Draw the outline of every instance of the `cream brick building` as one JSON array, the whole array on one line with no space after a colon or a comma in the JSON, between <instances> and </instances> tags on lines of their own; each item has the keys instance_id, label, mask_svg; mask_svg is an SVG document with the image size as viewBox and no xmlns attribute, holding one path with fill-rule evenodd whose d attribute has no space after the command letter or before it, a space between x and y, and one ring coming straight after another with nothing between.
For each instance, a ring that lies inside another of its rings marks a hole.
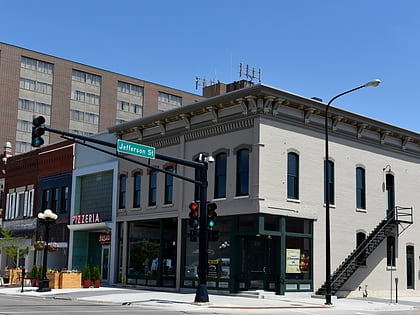
<instances>
[{"instance_id":1,"label":"cream brick building","mask_svg":"<svg viewBox=\"0 0 420 315\"><path fill-rule=\"evenodd\" d=\"M208 285L210 289L236 291L262 289L282 293L291 292L317 292L325 280L324 127L325 103L264 85L256 85L217 96L185 106L111 127L109 131L119 138L152 146L160 153L194 161L200 153L211 154L216 160L208 165L208 199L218 205L215 229L221 232L218 240L209 243ZM346 278L339 277L343 270L338 270L332 279L334 295L364 295L389 297L392 282L399 278L399 295L418 295L419 277L418 247L420 243L417 221L412 221L420 204L417 189L420 185L419 174L420 134L336 108L329 108L331 188L331 260L333 273L344 261ZM114 276L113 281L136 285L180 288L197 286L198 243L189 237L191 229L188 224L188 204L197 198L193 184L147 168L147 163L192 178L196 176L194 169L158 160L145 161L139 158L146 165L137 165L120 159L118 167L118 198L115 230L111 245L117 256L112 267ZM363 247L345 261L360 243Z\"/></svg>"}]
</instances>

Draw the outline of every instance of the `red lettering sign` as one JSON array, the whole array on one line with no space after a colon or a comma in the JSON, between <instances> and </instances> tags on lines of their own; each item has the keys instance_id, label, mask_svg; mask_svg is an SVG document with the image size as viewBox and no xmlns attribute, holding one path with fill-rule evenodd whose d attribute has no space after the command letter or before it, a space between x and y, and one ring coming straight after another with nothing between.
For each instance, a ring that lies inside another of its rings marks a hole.
<instances>
[{"instance_id":1,"label":"red lettering sign","mask_svg":"<svg viewBox=\"0 0 420 315\"><path fill-rule=\"evenodd\" d=\"M99 213L95 213L91 214L84 214L74 215L73 218L73 224L83 224L98 223L102 222L102 220Z\"/></svg>"}]
</instances>

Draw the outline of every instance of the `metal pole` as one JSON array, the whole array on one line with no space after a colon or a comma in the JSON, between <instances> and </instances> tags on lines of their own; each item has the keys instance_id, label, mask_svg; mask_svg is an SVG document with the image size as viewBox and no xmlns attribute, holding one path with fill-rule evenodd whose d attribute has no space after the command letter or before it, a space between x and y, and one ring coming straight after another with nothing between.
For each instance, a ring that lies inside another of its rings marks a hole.
<instances>
[{"instance_id":1,"label":"metal pole","mask_svg":"<svg viewBox=\"0 0 420 315\"><path fill-rule=\"evenodd\" d=\"M200 185L200 207L199 220L200 224L199 229L199 253L198 276L199 284L197 288L195 299L195 303L205 303L209 302L207 287L207 277L208 261L207 218L207 185L208 187L207 177L208 163L205 161L201 161L204 162L204 167L200 168L200 180L203 184Z\"/></svg>"},{"instance_id":2,"label":"metal pole","mask_svg":"<svg viewBox=\"0 0 420 315\"><path fill-rule=\"evenodd\" d=\"M44 221L45 227L45 238L46 246L44 247L43 258L43 263L42 278L39 282L39 288L36 290L39 292L47 292L52 290L49 287L49 281L47 277L46 278L47 264L48 250L49 236L49 232L50 226L52 222L50 218L46 218Z\"/></svg>"},{"instance_id":3,"label":"metal pole","mask_svg":"<svg viewBox=\"0 0 420 315\"><path fill-rule=\"evenodd\" d=\"M326 300L325 305L332 305L331 298L332 294L331 289L331 268L330 237L330 197L329 172L329 159L328 126L328 111L333 101L338 98L344 95L365 87L370 86L377 86L379 83L379 81L372 85L372 81L368 83L357 87L339 94L333 97L328 103L325 110L325 120L324 124L325 142L325 153L324 176L325 204L326 208L326 239L326 247L325 251L326 257L325 269L326 275L326 292L325 296Z\"/></svg>"},{"instance_id":4,"label":"metal pole","mask_svg":"<svg viewBox=\"0 0 420 315\"><path fill-rule=\"evenodd\" d=\"M391 279L390 284L390 302L392 305L392 296L393 280L393 246L391 246L390 249L391 252L390 255L391 260L390 265L390 275Z\"/></svg>"}]
</instances>

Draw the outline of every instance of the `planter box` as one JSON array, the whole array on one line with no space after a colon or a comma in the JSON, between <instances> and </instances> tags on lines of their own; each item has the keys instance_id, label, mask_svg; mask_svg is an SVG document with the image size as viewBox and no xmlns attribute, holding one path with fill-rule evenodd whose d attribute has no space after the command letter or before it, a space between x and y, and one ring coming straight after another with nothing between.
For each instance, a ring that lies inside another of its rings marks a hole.
<instances>
[{"instance_id":1,"label":"planter box","mask_svg":"<svg viewBox=\"0 0 420 315\"><path fill-rule=\"evenodd\" d=\"M60 289L73 288L81 288L81 282L82 276L81 278L81 273L71 272L73 273L60 273L59 287Z\"/></svg>"},{"instance_id":2,"label":"planter box","mask_svg":"<svg viewBox=\"0 0 420 315\"><path fill-rule=\"evenodd\" d=\"M12 284L17 284L21 283L21 277L22 271L19 269L10 269L8 270L9 278L9 283Z\"/></svg>"},{"instance_id":3,"label":"planter box","mask_svg":"<svg viewBox=\"0 0 420 315\"><path fill-rule=\"evenodd\" d=\"M58 273L47 273L46 276L49 281L49 288L54 289L58 289L59 287L60 273L56 272Z\"/></svg>"}]
</instances>

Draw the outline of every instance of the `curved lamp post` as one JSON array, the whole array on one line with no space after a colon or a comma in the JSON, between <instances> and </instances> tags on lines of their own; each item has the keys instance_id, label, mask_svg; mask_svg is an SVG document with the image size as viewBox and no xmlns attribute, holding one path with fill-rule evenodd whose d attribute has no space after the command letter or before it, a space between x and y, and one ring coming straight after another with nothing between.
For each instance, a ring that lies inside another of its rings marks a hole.
<instances>
[{"instance_id":1,"label":"curved lamp post","mask_svg":"<svg viewBox=\"0 0 420 315\"><path fill-rule=\"evenodd\" d=\"M325 131L325 153L324 176L325 202L326 206L326 264L325 262L326 270L326 294L325 296L326 300L325 305L331 305L331 265L330 242L330 196L329 173L329 161L328 138L328 111L333 101L342 96L360 89L371 86L375 87L379 85L381 81L377 79L352 89L348 90L333 97L328 103L325 109L325 121L324 125Z\"/></svg>"},{"instance_id":2,"label":"curved lamp post","mask_svg":"<svg viewBox=\"0 0 420 315\"><path fill-rule=\"evenodd\" d=\"M37 290L39 292L47 292L52 290L49 287L49 281L46 276L47 266L48 245L49 241L49 232L51 225L55 225L58 215L54 213L50 209L46 209L43 213L38 213L38 217L39 223L45 225L45 232L44 237L46 244L45 248L44 246L43 261L42 278L39 282L39 286Z\"/></svg>"}]
</instances>

